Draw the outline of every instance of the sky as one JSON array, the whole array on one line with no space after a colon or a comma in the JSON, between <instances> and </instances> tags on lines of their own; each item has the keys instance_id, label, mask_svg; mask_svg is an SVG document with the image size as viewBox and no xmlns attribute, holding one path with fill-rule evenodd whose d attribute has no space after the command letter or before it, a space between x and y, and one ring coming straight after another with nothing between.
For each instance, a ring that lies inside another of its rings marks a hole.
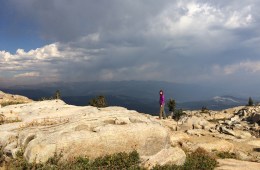
<instances>
[{"instance_id":1,"label":"sky","mask_svg":"<svg viewBox=\"0 0 260 170\"><path fill-rule=\"evenodd\" d=\"M64 81L68 82L87 81L151 80L165 81L183 83L208 84L242 88L252 88L257 90L260 83L259 75L260 71L260 12L260 1L256 0L119 0L15 0L6 0L1 2L0 11L0 85L35 84L39 83Z\"/></svg>"}]
</instances>

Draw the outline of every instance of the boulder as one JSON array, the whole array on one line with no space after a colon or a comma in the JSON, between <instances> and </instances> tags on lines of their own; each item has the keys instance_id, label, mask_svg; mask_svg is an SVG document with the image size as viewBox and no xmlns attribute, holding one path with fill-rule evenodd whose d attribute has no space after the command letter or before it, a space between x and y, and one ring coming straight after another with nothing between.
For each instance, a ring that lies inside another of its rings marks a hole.
<instances>
[{"instance_id":1,"label":"boulder","mask_svg":"<svg viewBox=\"0 0 260 170\"><path fill-rule=\"evenodd\" d=\"M155 124L149 124L135 123L137 124L119 125L111 125L107 124L91 128L93 130L88 130L88 128L76 130L78 125L75 127L59 129L52 133L50 128L49 133L37 132L39 133L43 133L38 136L36 133L35 138L31 137L31 141L24 143L28 144L25 150L24 157L30 162L36 161L37 162L45 162L49 157L53 156L55 152L63 152L64 159L69 159L75 157L84 155L92 159L97 157L115 153L120 152L130 152L134 149L138 151L141 156L150 156L155 154L164 148L168 144L167 137L168 139L167 133L165 129L159 125ZM86 128L89 125L85 124Z\"/></svg>"},{"instance_id":2,"label":"boulder","mask_svg":"<svg viewBox=\"0 0 260 170\"><path fill-rule=\"evenodd\" d=\"M189 139L190 138L189 135L183 132L175 132L171 134L170 137L170 141L172 146L176 146L181 142Z\"/></svg>"},{"instance_id":3,"label":"boulder","mask_svg":"<svg viewBox=\"0 0 260 170\"><path fill-rule=\"evenodd\" d=\"M240 116L236 115L230 119L232 122L236 122L240 121L239 117Z\"/></svg>"},{"instance_id":4,"label":"boulder","mask_svg":"<svg viewBox=\"0 0 260 170\"><path fill-rule=\"evenodd\" d=\"M0 144L8 147L5 152L15 153L18 148L24 148L24 157L30 162L45 162L56 153L62 152L64 160L79 156L86 156L92 159L109 154L120 152L130 152L136 149L141 156L151 156L155 155L170 145L170 139L168 130L164 127L156 120L154 120L143 114L120 107L97 108L89 106L81 107L68 105L60 100L48 100L50 101L33 102L17 106L16 105L5 107L0 110L4 115L8 117L11 110L17 114L21 122L0 125ZM13 144L11 143L17 143L17 146Z\"/></svg>"},{"instance_id":5,"label":"boulder","mask_svg":"<svg viewBox=\"0 0 260 170\"><path fill-rule=\"evenodd\" d=\"M16 132L4 131L0 131L0 146L5 146L17 140L17 134ZM0 128L2 126L1 124Z\"/></svg>"},{"instance_id":6,"label":"boulder","mask_svg":"<svg viewBox=\"0 0 260 170\"><path fill-rule=\"evenodd\" d=\"M251 119L252 123L258 123L260 126L260 113L254 113L253 115L252 113Z\"/></svg>"},{"instance_id":7,"label":"boulder","mask_svg":"<svg viewBox=\"0 0 260 170\"><path fill-rule=\"evenodd\" d=\"M161 151L153 156L149 157L149 159L143 158L144 159L143 163L144 167L150 169L155 166L158 165L164 165L168 164L183 165L186 159L186 155L184 151L181 149L177 147L172 147L170 148L161 150Z\"/></svg>"},{"instance_id":8,"label":"boulder","mask_svg":"<svg viewBox=\"0 0 260 170\"><path fill-rule=\"evenodd\" d=\"M249 154L241 151L236 151L236 157L240 160L246 161L250 161L252 158L252 156L248 155Z\"/></svg>"},{"instance_id":9,"label":"boulder","mask_svg":"<svg viewBox=\"0 0 260 170\"><path fill-rule=\"evenodd\" d=\"M191 129L208 129L215 126L215 125L211 123L205 119L201 117L193 116L192 117L188 117L185 121L183 121L184 126L188 126Z\"/></svg>"},{"instance_id":10,"label":"boulder","mask_svg":"<svg viewBox=\"0 0 260 170\"><path fill-rule=\"evenodd\" d=\"M236 134L233 130L229 129L224 126L222 126L218 129L220 129L220 132L228 135L236 136Z\"/></svg>"},{"instance_id":11,"label":"boulder","mask_svg":"<svg viewBox=\"0 0 260 170\"><path fill-rule=\"evenodd\" d=\"M26 97L19 95L14 95L5 93L1 91L0 92L0 109L2 106L1 104L10 103L25 103L32 102L32 100Z\"/></svg>"},{"instance_id":12,"label":"boulder","mask_svg":"<svg viewBox=\"0 0 260 170\"><path fill-rule=\"evenodd\" d=\"M231 135L239 139L246 139L251 138L252 135L248 132L247 131L237 130L232 130L227 128L223 126L220 127L220 132L225 133L223 134Z\"/></svg>"}]
</instances>

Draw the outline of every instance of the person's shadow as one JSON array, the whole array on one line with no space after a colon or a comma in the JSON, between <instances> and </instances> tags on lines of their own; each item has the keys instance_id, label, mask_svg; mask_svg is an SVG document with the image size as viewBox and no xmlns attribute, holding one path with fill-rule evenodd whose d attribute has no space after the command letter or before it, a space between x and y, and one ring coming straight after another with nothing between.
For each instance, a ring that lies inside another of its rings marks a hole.
<instances>
[{"instance_id":1,"label":"person's shadow","mask_svg":"<svg viewBox=\"0 0 260 170\"><path fill-rule=\"evenodd\" d=\"M253 148L253 151L258 152L260 152L260 148Z\"/></svg>"}]
</instances>

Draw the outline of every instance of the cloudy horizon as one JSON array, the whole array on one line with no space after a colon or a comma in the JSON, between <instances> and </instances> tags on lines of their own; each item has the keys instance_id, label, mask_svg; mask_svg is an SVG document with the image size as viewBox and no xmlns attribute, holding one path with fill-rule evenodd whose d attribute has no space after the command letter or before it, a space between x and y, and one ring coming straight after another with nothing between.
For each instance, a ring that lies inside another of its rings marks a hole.
<instances>
[{"instance_id":1,"label":"cloudy horizon","mask_svg":"<svg viewBox=\"0 0 260 170\"><path fill-rule=\"evenodd\" d=\"M256 88L260 83L260 79L257 79L260 72L260 50L259 46L260 40L259 28L260 24L260 15L258 11L260 4L257 0L226 1L184 0L180 1L164 0L160 1L154 0L127 0L123 1L115 0L106 1L82 0L71 1L67 0L48 0L44 1L36 0L6 0L0 8L1 35L0 46L0 84L28 84L63 81L73 82L78 81L109 81L132 80L154 80L184 83L193 83L197 84L204 83L224 85L231 88L237 84L239 88Z\"/></svg>"}]
</instances>

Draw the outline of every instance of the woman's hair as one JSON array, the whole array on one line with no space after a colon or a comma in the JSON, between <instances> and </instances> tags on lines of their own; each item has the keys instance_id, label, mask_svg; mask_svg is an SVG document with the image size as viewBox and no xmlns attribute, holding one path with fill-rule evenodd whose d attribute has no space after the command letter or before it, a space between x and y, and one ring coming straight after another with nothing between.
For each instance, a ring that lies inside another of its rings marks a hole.
<instances>
[{"instance_id":1,"label":"woman's hair","mask_svg":"<svg viewBox=\"0 0 260 170\"><path fill-rule=\"evenodd\" d=\"M162 89L161 91L160 89L159 94L162 92L163 95L164 93Z\"/></svg>"}]
</instances>

